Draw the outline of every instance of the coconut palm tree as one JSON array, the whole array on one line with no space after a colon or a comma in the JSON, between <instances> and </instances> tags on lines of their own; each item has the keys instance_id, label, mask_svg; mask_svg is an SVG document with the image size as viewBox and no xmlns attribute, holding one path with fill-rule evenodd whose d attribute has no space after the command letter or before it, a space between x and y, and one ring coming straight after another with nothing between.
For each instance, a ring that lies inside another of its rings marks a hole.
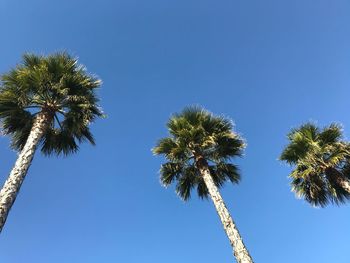
<instances>
[{"instance_id":1,"label":"coconut palm tree","mask_svg":"<svg viewBox=\"0 0 350 263\"><path fill-rule=\"evenodd\" d=\"M94 144L94 139L89 129L89 124L97 117L103 116L97 104L98 100L94 91L101 83L99 79L89 74L83 66L78 64L76 59L65 53L57 53L49 56L39 56L32 54L25 54L21 63L7 73L1 76L0 93L0 118L2 122L2 132L11 136L11 145L13 149L20 151L18 158L9 176L0 192L0 231L1 231L26 175L38 146L45 155L55 154L60 155L66 155L77 152L79 143L85 141Z\"/></svg>"},{"instance_id":2,"label":"coconut palm tree","mask_svg":"<svg viewBox=\"0 0 350 263\"><path fill-rule=\"evenodd\" d=\"M290 175L291 179L292 190L300 197L305 198L306 201L316 206L324 206L330 203L340 204L350 198L350 167L349 163L350 153L350 144L343 140L342 130L340 126L335 123L321 129L312 123L306 123L300 127L291 131L288 135L289 144L285 148L281 154L280 159L295 167Z\"/></svg>"},{"instance_id":3,"label":"coconut palm tree","mask_svg":"<svg viewBox=\"0 0 350 263\"><path fill-rule=\"evenodd\" d=\"M176 114L168 121L167 126L170 133L170 137L161 139L153 149L154 154L159 155L164 155L168 161L161 166L160 175L161 183L166 187L176 181L176 193L185 201L189 199L192 191L195 187L200 198L206 198L211 197L233 249L236 260L240 263L249 263L253 261L245 246L234 222L218 190L227 181L234 183L238 183L240 179L237 166L231 163L231 158L241 155L245 145L243 141L237 134L232 131L233 126L231 121L223 117L218 117L199 107L187 107L180 114Z\"/></svg>"}]
</instances>

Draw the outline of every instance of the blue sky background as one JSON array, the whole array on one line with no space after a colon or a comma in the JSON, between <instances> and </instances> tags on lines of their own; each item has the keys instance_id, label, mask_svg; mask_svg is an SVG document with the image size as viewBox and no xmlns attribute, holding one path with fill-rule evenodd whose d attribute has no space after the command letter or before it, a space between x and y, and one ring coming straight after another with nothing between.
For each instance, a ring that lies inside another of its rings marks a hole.
<instances>
[{"instance_id":1,"label":"blue sky background","mask_svg":"<svg viewBox=\"0 0 350 263\"><path fill-rule=\"evenodd\" d=\"M276 160L286 142L285 134L292 128L308 120L315 120L322 126L334 121L344 123L346 137L350 137L349 103L350 95L350 2L345 0L264 0L221 0L217 1L201 0L102 0L98 1L68 0L53 1L35 0L28 1L2 0L0 4L0 72L6 72L19 61L22 54L27 51L47 54L55 51L66 50L77 56L90 72L96 73L105 82L100 90L101 104L109 118L97 122L92 128L97 140L97 147L83 145L79 154L66 158L47 158L37 154L0 238L0 261L6 263L34 262L39 263L94 263L98 262L153 263L224 263L233 262L230 246L211 201L201 201L195 196L186 204L175 195L173 188L165 189L160 186L158 171L163 159L152 156L150 150L158 139L167 135L165 124L171 114L190 104L200 104L213 112L231 117L236 124L236 129L249 142L244 158L237 160L242 172L242 182L237 187L229 184L221 191L246 244L256 262L293 263L291 262L346 263L350 261L349 248L350 238L349 205L317 209L294 197L287 178L290 168ZM0 184L4 181L16 159L16 153L8 149L8 138L0 137Z\"/></svg>"}]
</instances>

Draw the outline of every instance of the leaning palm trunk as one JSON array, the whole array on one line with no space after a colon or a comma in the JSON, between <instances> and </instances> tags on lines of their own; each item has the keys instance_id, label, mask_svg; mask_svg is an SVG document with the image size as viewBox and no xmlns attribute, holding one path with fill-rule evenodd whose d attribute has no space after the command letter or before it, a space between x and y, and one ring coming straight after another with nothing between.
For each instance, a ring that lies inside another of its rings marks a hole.
<instances>
[{"instance_id":1,"label":"leaning palm trunk","mask_svg":"<svg viewBox=\"0 0 350 263\"><path fill-rule=\"evenodd\" d=\"M14 202L26 175L31 163L35 153L36 148L46 128L48 123L50 123L52 116L49 111L42 111L36 117L32 127L31 131L24 147L20 153L14 166L9 176L0 192L0 232L1 232L6 221L9 212Z\"/></svg>"},{"instance_id":2,"label":"leaning palm trunk","mask_svg":"<svg viewBox=\"0 0 350 263\"><path fill-rule=\"evenodd\" d=\"M208 166L207 162L202 158L197 158L197 166L203 178L216 209L219 216L223 225L225 231L229 239L231 245L234 251L234 255L238 263L254 263L249 253L244 244L241 236L223 200L211 176Z\"/></svg>"}]
</instances>

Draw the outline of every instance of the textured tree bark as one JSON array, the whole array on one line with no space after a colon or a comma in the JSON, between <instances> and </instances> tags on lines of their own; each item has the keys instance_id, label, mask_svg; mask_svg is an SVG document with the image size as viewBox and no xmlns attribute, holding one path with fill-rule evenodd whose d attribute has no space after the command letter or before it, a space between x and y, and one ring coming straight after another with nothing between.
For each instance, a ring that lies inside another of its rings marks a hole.
<instances>
[{"instance_id":1,"label":"textured tree bark","mask_svg":"<svg viewBox=\"0 0 350 263\"><path fill-rule=\"evenodd\" d=\"M244 244L241 236L221 196L210 174L207 161L200 157L196 159L197 166L203 178L216 209L224 228L234 252L234 255L238 263L253 263L253 260L249 253Z\"/></svg>"},{"instance_id":2,"label":"textured tree bark","mask_svg":"<svg viewBox=\"0 0 350 263\"><path fill-rule=\"evenodd\" d=\"M21 186L29 168L33 158L37 145L39 142L52 118L52 114L46 111L41 111L36 117L32 128L24 147L20 153L12 170L8 178L4 184L0 192L0 233L3 228L7 218L9 212L17 196Z\"/></svg>"},{"instance_id":3,"label":"textured tree bark","mask_svg":"<svg viewBox=\"0 0 350 263\"><path fill-rule=\"evenodd\" d=\"M342 187L346 192L350 193L350 184L349 180L345 178L343 174L336 169L331 167L330 167L326 169L326 173L330 180L331 181L335 182L338 186Z\"/></svg>"}]
</instances>

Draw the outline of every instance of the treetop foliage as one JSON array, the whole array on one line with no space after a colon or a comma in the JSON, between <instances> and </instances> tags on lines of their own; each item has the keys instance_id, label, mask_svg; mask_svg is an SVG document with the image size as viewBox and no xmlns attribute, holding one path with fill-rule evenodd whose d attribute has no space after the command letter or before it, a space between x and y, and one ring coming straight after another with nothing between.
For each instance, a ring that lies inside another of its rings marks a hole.
<instances>
[{"instance_id":1,"label":"treetop foliage","mask_svg":"<svg viewBox=\"0 0 350 263\"><path fill-rule=\"evenodd\" d=\"M233 131L233 125L232 121L221 116L216 116L202 108L197 106L192 106L184 109L181 113L173 115L168 122L167 125L170 136L159 140L157 144L153 149L153 153L157 155L164 155L168 161L161 166L160 177L161 182L164 186L168 186L176 180L176 193L184 200L188 200L191 194L191 190L196 187L198 195L202 198L208 198L208 190L196 165L196 157L200 156L206 160L213 179L217 187L221 187L228 180L234 183L238 183L240 179L238 167L230 162L232 158L242 155L245 144L239 135Z\"/></svg>"},{"instance_id":2,"label":"treetop foliage","mask_svg":"<svg viewBox=\"0 0 350 263\"><path fill-rule=\"evenodd\" d=\"M321 129L312 123L307 123L291 131L288 135L289 144L285 148L281 154L280 159L295 167L290 176L292 180L291 184L293 190L299 197L303 197L310 203L314 205L324 206L331 202L337 204L343 203L350 198L350 194L346 191L334 180L334 176L339 176L346 180L350 180L350 171L349 167L350 153L350 144L343 139L342 129L340 125L336 124L332 124Z\"/></svg>"},{"instance_id":3,"label":"treetop foliage","mask_svg":"<svg viewBox=\"0 0 350 263\"><path fill-rule=\"evenodd\" d=\"M96 77L88 73L84 67L78 63L77 59L64 52L54 54L47 56L43 56L31 54L25 54L21 63L7 73L1 76L0 91L0 118L2 122L3 133L11 136L12 140L12 147L17 150L21 150L24 146L28 137L35 119L36 115L43 111L50 111L52 114L52 119L46 128L45 133L40 142L42 153L49 155L54 153L66 155L75 152L79 149L78 142L87 141L94 144L94 139L89 129L89 124L99 117L103 116L102 112L98 105L98 99L95 90L101 85L101 81Z\"/></svg>"}]
</instances>

